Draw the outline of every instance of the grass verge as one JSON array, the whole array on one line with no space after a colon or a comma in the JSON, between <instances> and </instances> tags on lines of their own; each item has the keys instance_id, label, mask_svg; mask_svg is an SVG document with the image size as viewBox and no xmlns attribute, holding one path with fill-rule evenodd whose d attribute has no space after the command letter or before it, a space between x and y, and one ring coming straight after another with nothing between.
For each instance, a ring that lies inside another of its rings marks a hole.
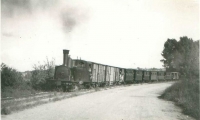
<instances>
[{"instance_id":1,"label":"grass verge","mask_svg":"<svg viewBox=\"0 0 200 120\"><path fill-rule=\"evenodd\" d=\"M178 81L170 87L166 89L162 95L161 94L160 98L171 101L174 101L176 104L177 105L181 107L183 111L182 111L183 113L192 117L198 120L200 119L199 114L200 116L199 101L199 80L197 79L184 79L186 80L182 80Z\"/></svg>"}]
</instances>

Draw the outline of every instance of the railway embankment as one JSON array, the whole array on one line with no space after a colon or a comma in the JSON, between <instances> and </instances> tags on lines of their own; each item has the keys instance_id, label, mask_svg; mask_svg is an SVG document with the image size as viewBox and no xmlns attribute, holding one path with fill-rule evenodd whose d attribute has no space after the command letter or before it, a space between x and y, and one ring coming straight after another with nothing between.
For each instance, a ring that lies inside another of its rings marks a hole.
<instances>
[{"instance_id":1,"label":"railway embankment","mask_svg":"<svg viewBox=\"0 0 200 120\"><path fill-rule=\"evenodd\" d=\"M200 116L199 101L199 80L197 79L183 79L185 80L180 80L178 81L170 87L166 89L160 97L160 98L171 101L175 102L176 105L181 107L183 113L192 117L198 120L200 119L199 114Z\"/></svg>"}]
</instances>

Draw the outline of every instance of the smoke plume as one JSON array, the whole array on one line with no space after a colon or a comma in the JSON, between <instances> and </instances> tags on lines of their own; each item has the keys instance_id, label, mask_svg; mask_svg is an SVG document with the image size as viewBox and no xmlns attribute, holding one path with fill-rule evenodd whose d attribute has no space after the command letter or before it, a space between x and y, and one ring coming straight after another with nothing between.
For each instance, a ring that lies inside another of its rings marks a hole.
<instances>
[{"instance_id":1,"label":"smoke plume","mask_svg":"<svg viewBox=\"0 0 200 120\"><path fill-rule=\"evenodd\" d=\"M71 32L74 28L75 26L85 21L87 17L87 12L83 10L78 9L74 7L68 7L65 9L63 9L60 15L61 20L63 25L63 30L66 32Z\"/></svg>"}]
</instances>

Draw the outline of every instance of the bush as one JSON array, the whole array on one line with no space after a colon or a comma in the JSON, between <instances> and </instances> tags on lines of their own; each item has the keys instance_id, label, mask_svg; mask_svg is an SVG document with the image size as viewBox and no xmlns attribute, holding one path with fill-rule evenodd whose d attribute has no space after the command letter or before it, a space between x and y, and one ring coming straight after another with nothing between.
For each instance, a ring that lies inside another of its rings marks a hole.
<instances>
[{"instance_id":1,"label":"bush","mask_svg":"<svg viewBox=\"0 0 200 120\"><path fill-rule=\"evenodd\" d=\"M177 105L182 107L183 109L183 113L184 113L193 117L197 119L199 119L199 115L200 111L199 108L199 80L197 79L184 79L186 80L179 81L167 89L165 91L160 97L167 100L174 101Z\"/></svg>"},{"instance_id":2,"label":"bush","mask_svg":"<svg viewBox=\"0 0 200 120\"><path fill-rule=\"evenodd\" d=\"M47 90L49 86L48 85L47 80L51 78L53 78L54 74L55 67L54 62L55 64L54 59L50 61L49 61L47 57L47 62L46 60L42 66L39 62L37 66L35 63L34 68L33 72L32 70L31 83L32 87L37 90Z\"/></svg>"},{"instance_id":3,"label":"bush","mask_svg":"<svg viewBox=\"0 0 200 120\"><path fill-rule=\"evenodd\" d=\"M16 87L20 86L23 81L23 78L21 73L14 69L9 67L3 63L1 65L1 86L3 90L6 86L7 88L8 86L18 88Z\"/></svg>"},{"instance_id":4,"label":"bush","mask_svg":"<svg viewBox=\"0 0 200 120\"><path fill-rule=\"evenodd\" d=\"M6 115L10 114L11 112L10 108L8 107L3 107L1 110L1 114Z\"/></svg>"},{"instance_id":5,"label":"bush","mask_svg":"<svg viewBox=\"0 0 200 120\"><path fill-rule=\"evenodd\" d=\"M3 63L1 65L1 96L2 98L9 97L20 97L25 95L29 95L35 92L30 85L29 81L25 81L23 78L21 73L14 69L10 67L9 67Z\"/></svg>"}]
</instances>

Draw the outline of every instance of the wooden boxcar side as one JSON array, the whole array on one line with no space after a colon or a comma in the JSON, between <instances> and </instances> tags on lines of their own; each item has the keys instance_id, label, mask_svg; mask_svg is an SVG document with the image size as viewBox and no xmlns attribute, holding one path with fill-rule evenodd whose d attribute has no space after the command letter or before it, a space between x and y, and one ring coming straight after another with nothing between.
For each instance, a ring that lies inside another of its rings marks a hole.
<instances>
[{"instance_id":1,"label":"wooden boxcar side","mask_svg":"<svg viewBox=\"0 0 200 120\"><path fill-rule=\"evenodd\" d=\"M135 79L133 79L137 82L142 82L143 78L143 71L141 70L135 70Z\"/></svg>"},{"instance_id":2,"label":"wooden boxcar side","mask_svg":"<svg viewBox=\"0 0 200 120\"><path fill-rule=\"evenodd\" d=\"M163 71L158 71L158 80L162 80L160 81L165 80L165 72Z\"/></svg>"},{"instance_id":3,"label":"wooden boxcar side","mask_svg":"<svg viewBox=\"0 0 200 120\"><path fill-rule=\"evenodd\" d=\"M171 73L170 72L166 72L165 75L165 80L171 80L172 78Z\"/></svg>"},{"instance_id":4,"label":"wooden boxcar side","mask_svg":"<svg viewBox=\"0 0 200 120\"><path fill-rule=\"evenodd\" d=\"M150 80L150 71L145 71L143 72L144 76L143 80L146 82L149 82Z\"/></svg>"},{"instance_id":5,"label":"wooden boxcar side","mask_svg":"<svg viewBox=\"0 0 200 120\"><path fill-rule=\"evenodd\" d=\"M157 71L151 71L151 81L157 81L158 80Z\"/></svg>"},{"instance_id":6,"label":"wooden boxcar side","mask_svg":"<svg viewBox=\"0 0 200 120\"><path fill-rule=\"evenodd\" d=\"M133 83L134 77L134 70L132 69L125 69L125 76L124 81L127 83Z\"/></svg>"},{"instance_id":7,"label":"wooden boxcar side","mask_svg":"<svg viewBox=\"0 0 200 120\"><path fill-rule=\"evenodd\" d=\"M119 83L121 84L124 83L125 71L126 70L122 68L118 69L120 70L119 75L120 73L120 79Z\"/></svg>"},{"instance_id":8,"label":"wooden boxcar side","mask_svg":"<svg viewBox=\"0 0 200 120\"><path fill-rule=\"evenodd\" d=\"M171 75L172 79L176 80L179 79L179 73L177 72L171 72Z\"/></svg>"},{"instance_id":9,"label":"wooden boxcar side","mask_svg":"<svg viewBox=\"0 0 200 120\"><path fill-rule=\"evenodd\" d=\"M106 66L106 78L105 82L106 80L106 85L110 85L110 78L111 70L110 66Z\"/></svg>"},{"instance_id":10,"label":"wooden boxcar side","mask_svg":"<svg viewBox=\"0 0 200 120\"><path fill-rule=\"evenodd\" d=\"M98 82L97 78L98 72L98 65L96 63L92 63L92 81L93 83L97 83Z\"/></svg>"},{"instance_id":11,"label":"wooden boxcar side","mask_svg":"<svg viewBox=\"0 0 200 120\"><path fill-rule=\"evenodd\" d=\"M120 80L119 68L116 67L115 70L115 84L118 84Z\"/></svg>"},{"instance_id":12,"label":"wooden boxcar side","mask_svg":"<svg viewBox=\"0 0 200 120\"><path fill-rule=\"evenodd\" d=\"M114 67L111 66L110 69L111 70L110 73L110 85L114 85L113 84L115 80L115 71Z\"/></svg>"}]
</instances>

